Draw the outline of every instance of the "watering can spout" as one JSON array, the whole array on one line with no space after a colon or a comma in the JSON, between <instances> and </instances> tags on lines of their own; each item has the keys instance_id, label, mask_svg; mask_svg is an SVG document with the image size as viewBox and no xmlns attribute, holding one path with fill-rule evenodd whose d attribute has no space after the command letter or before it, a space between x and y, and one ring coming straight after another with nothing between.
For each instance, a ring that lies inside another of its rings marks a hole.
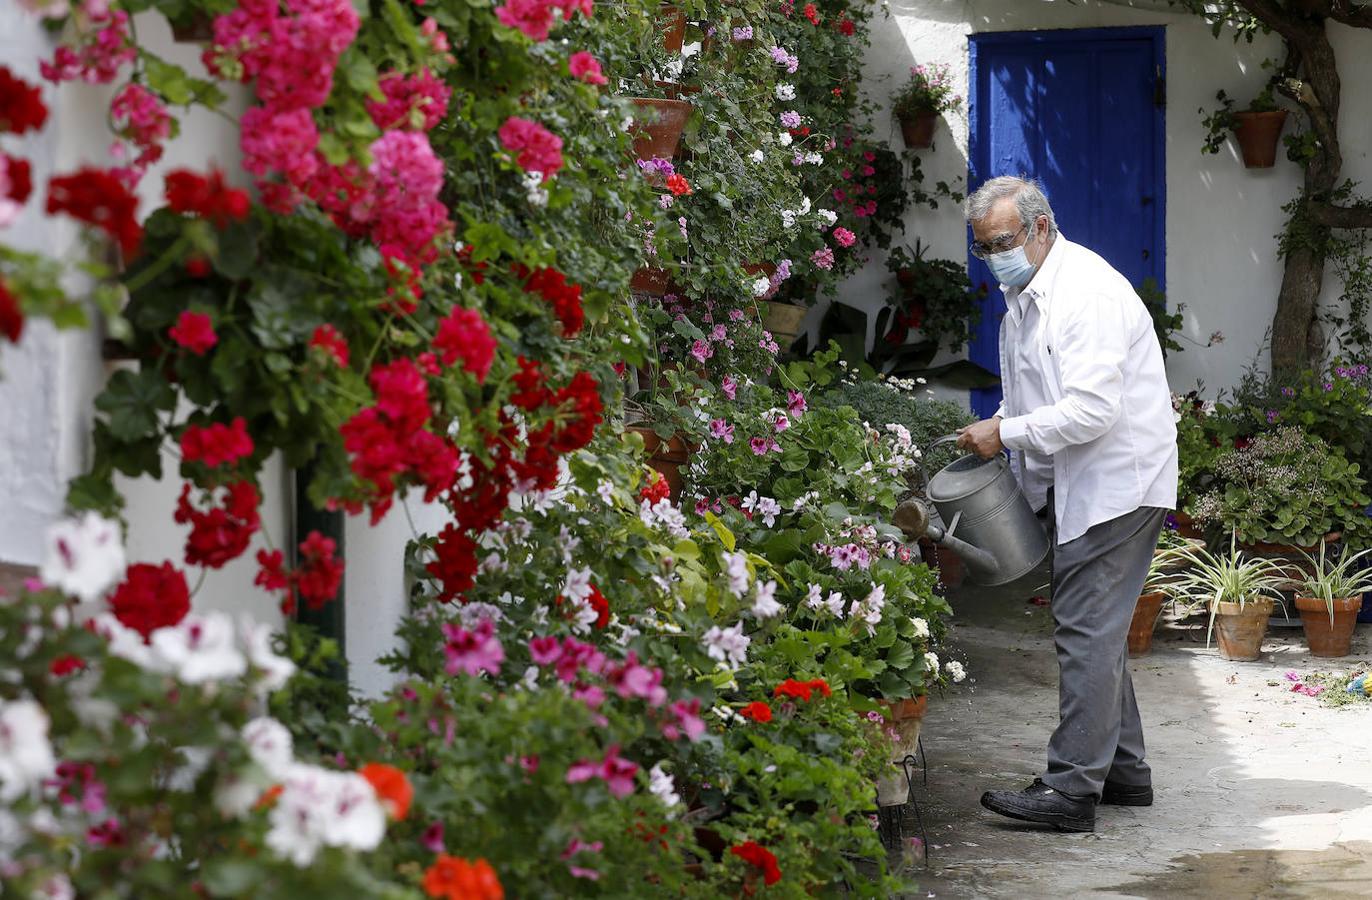
<instances>
[{"instance_id":1,"label":"watering can spout","mask_svg":"<svg viewBox=\"0 0 1372 900\"><path fill-rule=\"evenodd\" d=\"M944 531L939 525L929 524L925 533L932 541L945 547L957 554L968 566L974 580L979 581L997 571L999 565L992 554Z\"/></svg>"}]
</instances>

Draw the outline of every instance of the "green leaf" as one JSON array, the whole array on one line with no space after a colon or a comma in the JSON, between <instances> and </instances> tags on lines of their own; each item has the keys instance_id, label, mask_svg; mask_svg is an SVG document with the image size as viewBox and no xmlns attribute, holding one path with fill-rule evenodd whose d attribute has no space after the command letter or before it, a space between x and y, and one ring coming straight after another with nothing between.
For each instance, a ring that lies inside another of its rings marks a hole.
<instances>
[{"instance_id":1,"label":"green leaf","mask_svg":"<svg viewBox=\"0 0 1372 900\"><path fill-rule=\"evenodd\" d=\"M910 666L914 660L915 650L909 642L902 640L892 645L886 656L886 662L892 669L902 670Z\"/></svg>"},{"instance_id":2,"label":"green leaf","mask_svg":"<svg viewBox=\"0 0 1372 900\"><path fill-rule=\"evenodd\" d=\"M714 513L707 511L705 514L706 521L715 532L728 551L733 552L736 547L736 538L732 532Z\"/></svg>"},{"instance_id":3,"label":"green leaf","mask_svg":"<svg viewBox=\"0 0 1372 900\"><path fill-rule=\"evenodd\" d=\"M264 873L260 863L247 860L215 858L211 857L205 862L202 872L202 882L213 896L222 897L237 897L246 896L261 883Z\"/></svg>"},{"instance_id":4,"label":"green leaf","mask_svg":"<svg viewBox=\"0 0 1372 900\"><path fill-rule=\"evenodd\" d=\"M107 415L109 432L117 439L131 443L159 429L158 413L171 410L175 403L175 394L158 370L150 369L135 372L125 369L117 372L112 376L104 391L95 401L96 408Z\"/></svg>"},{"instance_id":5,"label":"green leaf","mask_svg":"<svg viewBox=\"0 0 1372 900\"><path fill-rule=\"evenodd\" d=\"M237 280L247 278L253 271L258 256L258 239L259 229L254 218L246 221L231 223L217 233L217 252L213 257L214 268L227 278Z\"/></svg>"}]
</instances>

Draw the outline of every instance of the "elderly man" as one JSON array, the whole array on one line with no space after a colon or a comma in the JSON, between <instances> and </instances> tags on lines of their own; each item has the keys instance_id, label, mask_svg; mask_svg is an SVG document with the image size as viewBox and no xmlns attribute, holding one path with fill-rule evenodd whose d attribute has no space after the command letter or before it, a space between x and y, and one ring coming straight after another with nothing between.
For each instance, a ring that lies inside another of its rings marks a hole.
<instances>
[{"instance_id":1,"label":"elderly man","mask_svg":"<svg viewBox=\"0 0 1372 900\"><path fill-rule=\"evenodd\" d=\"M990 180L968 199L966 211L975 238L970 252L987 263L1005 295L1007 310L1000 330L1000 358L1004 401L997 415L960 430L958 445L985 458L1010 448L1016 476L1032 507L1046 512L1053 539L1052 602L1060 677L1060 722L1048 743L1046 772L1023 791L990 791L981 800L984 807L1014 819L1051 824L1062 831L1094 831L1096 804L1151 805L1153 795L1139 712L1126 663L1128 627L1167 511L1175 506L1177 479L1176 433L1161 350L1148 312L1128 281L1097 254L1059 234L1052 208L1037 183L1020 178L1001 177Z\"/></svg>"}]
</instances>

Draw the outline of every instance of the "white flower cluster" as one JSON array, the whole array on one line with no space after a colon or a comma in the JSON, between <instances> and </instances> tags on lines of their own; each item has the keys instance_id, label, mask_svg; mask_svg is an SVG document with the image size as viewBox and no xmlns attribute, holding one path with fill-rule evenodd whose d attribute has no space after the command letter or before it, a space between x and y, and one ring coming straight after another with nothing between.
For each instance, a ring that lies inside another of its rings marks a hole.
<instances>
[{"instance_id":1,"label":"white flower cluster","mask_svg":"<svg viewBox=\"0 0 1372 900\"><path fill-rule=\"evenodd\" d=\"M45 781L55 773L56 760L48 738L49 719L44 709L30 698L7 702L0 701L0 802L10 804L33 791L40 789Z\"/></svg>"},{"instance_id":2,"label":"white flower cluster","mask_svg":"<svg viewBox=\"0 0 1372 900\"><path fill-rule=\"evenodd\" d=\"M966 673L965 669L961 663L957 661L950 661L945 664L944 669L946 673L950 676L953 682L958 683L963 681L966 677Z\"/></svg>"},{"instance_id":3,"label":"white flower cluster","mask_svg":"<svg viewBox=\"0 0 1372 900\"><path fill-rule=\"evenodd\" d=\"M93 512L87 512L81 518L61 521L47 531L45 560L39 572L40 579L46 584L88 602L97 599L122 577L127 565L118 524L105 519Z\"/></svg>"},{"instance_id":4,"label":"white flower cluster","mask_svg":"<svg viewBox=\"0 0 1372 900\"><path fill-rule=\"evenodd\" d=\"M795 99L796 95L796 89L794 85L787 83L779 83L775 89L775 95L778 100L785 101L790 101Z\"/></svg>"},{"instance_id":5,"label":"white flower cluster","mask_svg":"<svg viewBox=\"0 0 1372 900\"><path fill-rule=\"evenodd\" d=\"M262 692L271 692L283 686L295 672L294 663L272 651L272 628L264 623L257 623L247 616L241 616L236 630L232 618L226 613L215 611L204 615L188 614L177 624L152 631L146 643L140 633L125 626L111 614L103 613L94 620L94 629L108 640L111 654L128 660L149 671L168 674L187 684L204 684L244 676L252 667L257 677L256 687Z\"/></svg>"},{"instance_id":6,"label":"white flower cluster","mask_svg":"<svg viewBox=\"0 0 1372 900\"><path fill-rule=\"evenodd\" d=\"M782 507L778 501L769 497L760 497L754 489L741 503L741 509L752 513L755 517L761 518L766 528L772 528L776 522L776 516L782 512Z\"/></svg>"},{"instance_id":7,"label":"white flower cluster","mask_svg":"<svg viewBox=\"0 0 1372 900\"><path fill-rule=\"evenodd\" d=\"M841 593L836 591L831 592L827 598L823 597L823 590L818 584L809 585L805 603L808 608L817 611L823 610L838 618L843 616L845 603L845 599Z\"/></svg>"},{"instance_id":8,"label":"white flower cluster","mask_svg":"<svg viewBox=\"0 0 1372 900\"><path fill-rule=\"evenodd\" d=\"M640 517L644 524L650 527L662 528L675 538L687 538L689 534L684 514L668 497L653 503L646 499L641 502Z\"/></svg>"},{"instance_id":9,"label":"white flower cluster","mask_svg":"<svg viewBox=\"0 0 1372 900\"><path fill-rule=\"evenodd\" d=\"M875 633L875 627L882 621L884 609L886 602L884 585L876 584L870 593L864 599L853 601L849 611L850 617L861 619L866 625L869 635Z\"/></svg>"},{"instance_id":10,"label":"white flower cluster","mask_svg":"<svg viewBox=\"0 0 1372 900\"><path fill-rule=\"evenodd\" d=\"M782 209L781 214L783 227L789 230L794 228L799 218L809 214L812 208L812 204L809 198L802 196L800 205L794 209ZM788 139L790 135L785 135Z\"/></svg>"},{"instance_id":11,"label":"white flower cluster","mask_svg":"<svg viewBox=\"0 0 1372 900\"><path fill-rule=\"evenodd\" d=\"M759 580L755 585L755 596L751 612L754 617L760 620L775 617L783 611L783 607L775 598L778 583L774 580L763 582Z\"/></svg>"},{"instance_id":12,"label":"white flower cluster","mask_svg":"<svg viewBox=\"0 0 1372 900\"><path fill-rule=\"evenodd\" d=\"M277 783L282 789L270 811L266 845L276 853L300 867L309 866L322 846L368 851L377 848L385 834L386 813L371 784L361 775L296 762L290 733L280 722L266 716L247 722L240 734L256 769L222 781L215 794L216 805L225 816L243 817L256 805L264 788Z\"/></svg>"},{"instance_id":13,"label":"white flower cluster","mask_svg":"<svg viewBox=\"0 0 1372 900\"><path fill-rule=\"evenodd\" d=\"M708 655L723 664L733 672L746 662L748 647L752 639L743 634L743 623L740 621L733 626L722 629L718 626L713 626L704 636Z\"/></svg>"},{"instance_id":14,"label":"white flower cluster","mask_svg":"<svg viewBox=\"0 0 1372 900\"><path fill-rule=\"evenodd\" d=\"M891 474L902 477L917 466L922 456L920 448L914 444L911 434L905 426L898 424L887 424L886 429L891 434L885 445L889 451L888 468Z\"/></svg>"}]
</instances>

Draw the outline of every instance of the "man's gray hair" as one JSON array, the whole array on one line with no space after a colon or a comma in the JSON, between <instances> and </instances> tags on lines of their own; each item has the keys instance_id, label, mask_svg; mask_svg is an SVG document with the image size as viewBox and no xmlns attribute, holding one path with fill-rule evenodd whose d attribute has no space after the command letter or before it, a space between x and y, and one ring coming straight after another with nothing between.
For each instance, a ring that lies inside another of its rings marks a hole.
<instances>
[{"instance_id":1,"label":"man's gray hair","mask_svg":"<svg viewBox=\"0 0 1372 900\"><path fill-rule=\"evenodd\" d=\"M1000 176L987 181L968 198L965 204L965 214L968 221L978 221L985 218L997 202L1008 197L1013 197L1022 225L1028 229L1032 229L1035 221L1042 216L1048 217L1049 237L1055 237L1058 232L1054 213L1040 184L1035 180L1014 176Z\"/></svg>"}]
</instances>

